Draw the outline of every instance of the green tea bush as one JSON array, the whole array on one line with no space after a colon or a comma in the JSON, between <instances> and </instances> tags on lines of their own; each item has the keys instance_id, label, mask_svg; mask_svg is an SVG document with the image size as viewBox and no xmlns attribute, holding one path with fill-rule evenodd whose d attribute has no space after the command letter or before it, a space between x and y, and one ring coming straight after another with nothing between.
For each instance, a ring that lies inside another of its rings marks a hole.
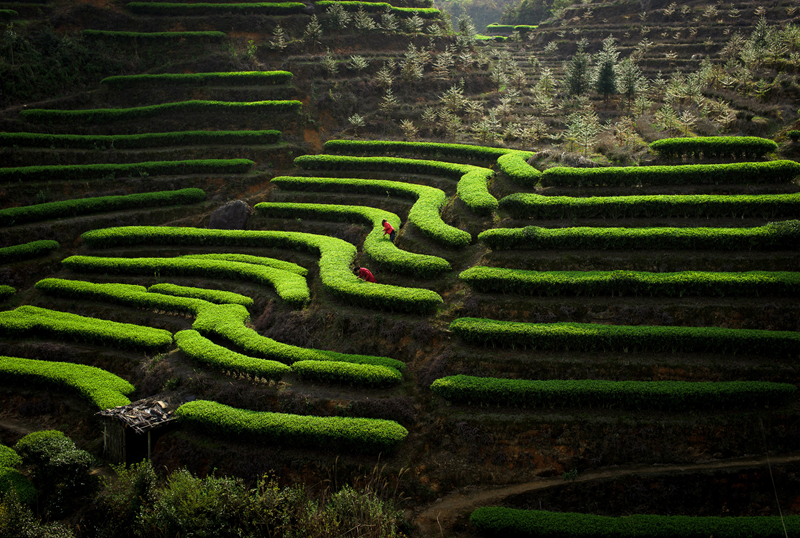
<instances>
[{"instance_id":1,"label":"green tea bush","mask_svg":"<svg viewBox=\"0 0 800 538\"><path fill-rule=\"evenodd\" d=\"M444 159L448 158L478 161L494 162L504 155L518 153L516 150L464 144L425 142L373 140L330 140L324 143L323 147L326 152L347 155L373 155L390 156L386 154L395 154L418 155ZM533 154L525 152L518 152L525 153L528 157Z\"/></svg>"},{"instance_id":2,"label":"green tea bush","mask_svg":"<svg viewBox=\"0 0 800 538\"><path fill-rule=\"evenodd\" d=\"M129 2L126 7L135 14L146 15L163 15L175 17L188 16L232 14L251 15L282 16L302 13L305 5L299 2L292 2L242 3L191 3L143 2Z\"/></svg>"},{"instance_id":3,"label":"green tea bush","mask_svg":"<svg viewBox=\"0 0 800 538\"><path fill-rule=\"evenodd\" d=\"M258 131L187 131L122 135L88 135L33 133L0 133L0 147L27 147L69 149L134 149L161 148L167 146L244 145L262 145L275 144L281 141L281 132L277 130L262 130ZM126 77L109 77L113 79Z\"/></svg>"},{"instance_id":4,"label":"green tea bush","mask_svg":"<svg viewBox=\"0 0 800 538\"><path fill-rule=\"evenodd\" d=\"M395 229L399 229L401 222L397 215L381 209L364 206L353 206L326 204L283 203L262 202L254 206L256 210L268 217L287 218L304 218L352 222L361 222L371 225L372 229L364 241L363 249L374 261L392 271L424 278L435 277L451 269L450 264L442 258L434 256L414 253L402 250L386 238L383 233L382 220L387 220Z\"/></svg>"},{"instance_id":5,"label":"green tea bush","mask_svg":"<svg viewBox=\"0 0 800 538\"><path fill-rule=\"evenodd\" d=\"M258 115L268 118L277 113L298 112L302 106L302 102L295 100L271 100L252 102L231 102L200 100L189 100L177 102L130 108L61 110L57 109L25 109L19 113L27 121L38 123L51 123L58 124L78 122L84 124L105 124L123 121L129 121L161 117L169 114L194 115L222 114L226 116L237 114Z\"/></svg>"},{"instance_id":6,"label":"green tea bush","mask_svg":"<svg viewBox=\"0 0 800 538\"><path fill-rule=\"evenodd\" d=\"M498 202L488 191L488 182L493 175L492 170L476 166L438 161L389 157L363 157L328 155L303 155L295 159L295 164L306 170L353 170L386 171L400 173L439 175L458 180L457 194L468 207L479 214L488 214L497 208Z\"/></svg>"},{"instance_id":7,"label":"green tea bush","mask_svg":"<svg viewBox=\"0 0 800 538\"><path fill-rule=\"evenodd\" d=\"M46 309L28 305L24 305L10 311L0 312L0 337L11 338L19 338L29 336L62 338L104 346L109 346L117 348L151 351L161 351L172 345L172 335L169 331L131 324L115 322Z\"/></svg>"},{"instance_id":8,"label":"green tea bush","mask_svg":"<svg viewBox=\"0 0 800 538\"><path fill-rule=\"evenodd\" d=\"M474 405L487 405L541 407L589 407L641 409L654 409L672 412L713 408L778 406L787 404L796 394L797 388L792 384L751 381L716 382L650 381L562 380L523 380L490 378L456 375L437 379L430 387L432 392L452 402Z\"/></svg>"},{"instance_id":9,"label":"green tea bush","mask_svg":"<svg viewBox=\"0 0 800 538\"><path fill-rule=\"evenodd\" d=\"M434 291L418 288L409 288L363 282L352 274L350 267L357 253L355 246L342 240L326 236L293 232L198 229L186 227L122 227L86 232L81 236L84 242L94 248L140 244L227 246L233 245L266 248L284 248L319 254L320 278L325 289L333 295L353 304L372 308L421 313L433 310L443 303L442 298Z\"/></svg>"},{"instance_id":10,"label":"green tea bush","mask_svg":"<svg viewBox=\"0 0 800 538\"><path fill-rule=\"evenodd\" d=\"M702 536L720 538L744 538L756 536L760 538L779 538L800 532L800 516L768 517L698 517L686 516L636 515L613 517L577 513L522 510L498 507L481 507L471 513L470 522L482 536L513 537L568 537L597 538L609 536L620 538L696 538Z\"/></svg>"},{"instance_id":11,"label":"green tea bush","mask_svg":"<svg viewBox=\"0 0 800 538\"><path fill-rule=\"evenodd\" d=\"M309 446L328 450L337 449L359 452L383 452L396 449L408 434L407 430L395 422L387 420L331 416L327 417L305 416L244 410L226 406L215 402L199 400L183 404L176 412L182 422L213 435L227 437L234 436L255 443L277 443L291 447L298 446Z\"/></svg>"},{"instance_id":12,"label":"green tea bush","mask_svg":"<svg viewBox=\"0 0 800 538\"><path fill-rule=\"evenodd\" d=\"M610 186L668 185L709 184L766 184L791 183L800 173L800 163L786 160L764 162L747 162L728 164L622 167L580 168L556 167L544 171L541 176L541 185L546 186L581 187Z\"/></svg>"},{"instance_id":13,"label":"green tea bush","mask_svg":"<svg viewBox=\"0 0 800 538\"><path fill-rule=\"evenodd\" d=\"M278 381L282 376L291 372L292 368L276 361L254 358L238 353L216 344L204 337L195 330L185 330L175 333L175 340L178 347L187 356L212 367L238 374L245 374Z\"/></svg>"},{"instance_id":14,"label":"green tea bush","mask_svg":"<svg viewBox=\"0 0 800 538\"><path fill-rule=\"evenodd\" d=\"M398 370L385 366L362 364L356 364L347 362L329 361L315 361L299 361L292 364L292 370L303 378L326 382L345 383L353 385L363 385L377 387L394 385L402 382L402 376Z\"/></svg>"},{"instance_id":15,"label":"green tea bush","mask_svg":"<svg viewBox=\"0 0 800 538\"><path fill-rule=\"evenodd\" d=\"M497 161L499 170L508 176L511 180L528 187L535 186L540 180L541 176L541 172L527 163L527 159L534 154L526 152L512 152L499 157Z\"/></svg>"},{"instance_id":16,"label":"green tea bush","mask_svg":"<svg viewBox=\"0 0 800 538\"><path fill-rule=\"evenodd\" d=\"M548 249L629 250L673 250L757 251L794 250L800 249L800 221L784 221L751 228L612 228L578 227L551 229L531 226L511 229L498 228L485 231L477 237L493 250L520 249L531 249L544 250Z\"/></svg>"},{"instance_id":17,"label":"green tea bush","mask_svg":"<svg viewBox=\"0 0 800 538\"><path fill-rule=\"evenodd\" d=\"M685 155L691 158L699 158L701 155L706 158L753 159L758 159L770 152L776 151L778 146L774 141L757 137L715 136L713 137L670 138L653 141L649 147L653 151L666 158L678 159Z\"/></svg>"},{"instance_id":18,"label":"green tea bush","mask_svg":"<svg viewBox=\"0 0 800 538\"><path fill-rule=\"evenodd\" d=\"M308 276L308 270L300 265L290 262L273 258L243 254L233 253L212 253L208 254L194 254L181 256L181 258L188 258L212 260L220 260L253 264L260 265L294 273L301 276Z\"/></svg>"},{"instance_id":19,"label":"green tea bush","mask_svg":"<svg viewBox=\"0 0 800 538\"><path fill-rule=\"evenodd\" d=\"M80 395L100 409L104 409L129 404L130 400L125 396L136 390L129 382L111 373L96 367L70 363L45 361L2 356L0 360L0 372L3 376L21 383L43 384L55 388L66 388L77 391Z\"/></svg>"},{"instance_id":20,"label":"green tea bush","mask_svg":"<svg viewBox=\"0 0 800 538\"><path fill-rule=\"evenodd\" d=\"M175 276L200 276L208 278L227 278L251 281L256 283L273 287L280 298L293 307L301 307L310 301L310 293L305 278L295 273L265 266L239 262L209 259L193 258L112 258L81 256L73 256L63 260L62 264L71 270L76 271L111 274L143 274L148 275L157 274Z\"/></svg>"},{"instance_id":21,"label":"green tea bush","mask_svg":"<svg viewBox=\"0 0 800 538\"><path fill-rule=\"evenodd\" d=\"M0 468L17 468L22 464L22 460L20 456L11 448L0 444Z\"/></svg>"},{"instance_id":22,"label":"green tea bush","mask_svg":"<svg viewBox=\"0 0 800 538\"><path fill-rule=\"evenodd\" d=\"M679 218L737 218L741 217L788 218L800 214L800 194L754 195L659 195L591 197L547 196L527 193L515 193L499 200L499 208L518 218L560 219L565 218L652 218L658 217Z\"/></svg>"},{"instance_id":23,"label":"green tea bush","mask_svg":"<svg viewBox=\"0 0 800 538\"><path fill-rule=\"evenodd\" d=\"M14 295L16 293L16 289L10 286L4 285L0 285L0 301L3 301Z\"/></svg>"},{"instance_id":24,"label":"green tea bush","mask_svg":"<svg viewBox=\"0 0 800 538\"><path fill-rule=\"evenodd\" d=\"M73 299L77 299L108 302L131 307L149 310L157 309L172 312L195 314L212 304L201 299L150 293L143 286L115 283L95 283L76 280L69 280L53 278L46 278L36 283L35 287L38 291L52 295Z\"/></svg>"},{"instance_id":25,"label":"green tea bush","mask_svg":"<svg viewBox=\"0 0 800 538\"><path fill-rule=\"evenodd\" d=\"M109 196L77 199L46 203L29 206L16 207L0 210L0 226L9 226L58 218L67 218L93 214L131 209L194 204L204 201L206 197L204 190L194 188L180 189L182 190L115 196Z\"/></svg>"},{"instance_id":26,"label":"green tea bush","mask_svg":"<svg viewBox=\"0 0 800 538\"><path fill-rule=\"evenodd\" d=\"M0 264L5 264L29 259L44 256L60 248L59 242L51 240L40 240L17 245L0 248Z\"/></svg>"},{"instance_id":27,"label":"green tea bush","mask_svg":"<svg viewBox=\"0 0 800 538\"><path fill-rule=\"evenodd\" d=\"M545 296L580 295L588 296L609 295L676 297L691 296L797 296L800 292L800 272L711 272L689 271L670 273L657 273L626 271L561 271L541 272L488 267L473 267L461 273L458 277L478 291L510 293Z\"/></svg>"},{"instance_id":28,"label":"green tea bush","mask_svg":"<svg viewBox=\"0 0 800 538\"><path fill-rule=\"evenodd\" d=\"M203 174L242 174L248 172L255 162L245 159L208 159L204 160L170 161L117 164L65 165L34 166L9 168L0 168L0 183L28 181L61 181L65 180L114 179L118 177L134 177L145 174L149 176L168 175Z\"/></svg>"},{"instance_id":29,"label":"green tea bush","mask_svg":"<svg viewBox=\"0 0 800 538\"><path fill-rule=\"evenodd\" d=\"M236 293L220 290L182 286L166 283L152 285L146 290L153 294L168 295L202 300L210 303L219 304L238 304L246 307L254 305L254 301L252 298Z\"/></svg>"},{"instance_id":30,"label":"green tea bush","mask_svg":"<svg viewBox=\"0 0 800 538\"><path fill-rule=\"evenodd\" d=\"M800 139L800 130L789 130L787 134L791 141L797 143Z\"/></svg>"},{"instance_id":31,"label":"green tea bush","mask_svg":"<svg viewBox=\"0 0 800 538\"><path fill-rule=\"evenodd\" d=\"M403 197L416 200L408 215L408 221L416 226L424 235L441 244L451 247L462 247L471 243L471 235L467 232L448 225L441 220L440 211L446 201L445 193L441 190L433 187L394 181L342 178L330 178L295 176L282 176L271 179L271 183L285 190L358 193Z\"/></svg>"},{"instance_id":32,"label":"green tea bush","mask_svg":"<svg viewBox=\"0 0 800 538\"><path fill-rule=\"evenodd\" d=\"M294 75L288 71L236 71L228 73L164 73L156 75L132 75L108 77L99 82L113 90L126 90L132 88L151 88L179 86L208 86L212 85L231 86L269 86L291 83ZM254 131L264 133L271 133L267 136L274 137L276 132L280 137L280 131ZM227 131L232 134L240 133L246 137L248 131ZM182 4L186 5L209 5L207 4ZM278 141L273 139L272 144ZM139 2L140 5L147 2Z\"/></svg>"},{"instance_id":33,"label":"green tea bush","mask_svg":"<svg viewBox=\"0 0 800 538\"><path fill-rule=\"evenodd\" d=\"M227 38L226 33L219 31L188 31L166 32L145 32L113 31L85 29L81 32L84 37L98 39L109 38L113 40L129 39L142 40L146 42L165 41L183 41L187 39L205 40L213 43L222 41Z\"/></svg>"},{"instance_id":34,"label":"green tea bush","mask_svg":"<svg viewBox=\"0 0 800 538\"><path fill-rule=\"evenodd\" d=\"M604 325L587 323L560 323L538 324L475 318L459 318L450 323L450 329L455 335L471 344L513 347L520 346L546 350L639 352L698 352L721 353L756 353L773 357L797 357L800 346L800 333L788 331L775 331L719 328L715 327L635 326Z\"/></svg>"},{"instance_id":35,"label":"green tea bush","mask_svg":"<svg viewBox=\"0 0 800 538\"><path fill-rule=\"evenodd\" d=\"M222 305L211 308L206 308L199 312L192 328L200 333L231 342L246 353L265 358L279 361L290 365L300 361L331 361L370 365L385 366L400 371L406 367L403 362L386 357L344 354L331 351L297 347L279 342L261 335L253 329L244 324L250 318L247 311L242 305Z\"/></svg>"},{"instance_id":36,"label":"green tea bush","mask_svg":"<svg viewBox=\"0 0 800 538\"><path fill-rule=\"evenodd\" d=\"M7 499L7 495L13 491L18 501L25 505L32 505L36 502L37 492L34 486L25 476L15 469L7 467L0 466L0 499ZM5 530L0 527L0 531Z\"/></svg>"}]
</instances>

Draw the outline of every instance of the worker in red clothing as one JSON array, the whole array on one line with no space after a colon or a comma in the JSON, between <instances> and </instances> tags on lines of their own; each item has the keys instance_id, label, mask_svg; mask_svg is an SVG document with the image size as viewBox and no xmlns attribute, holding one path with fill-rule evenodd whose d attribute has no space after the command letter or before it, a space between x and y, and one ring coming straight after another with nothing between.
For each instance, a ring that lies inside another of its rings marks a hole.
<instances>
[{"instance_id":1,"label":"worker in red clothing","mask_svg":"<svg viewBox=\"0 0 800 538\"><path fill-rule=\"evenodd\" d=\"M390 223L386 219L382 219L382 223L384 230L384 238L389 233L389 240L393 243L396 236L396 231Z\"/></svg>"},{"instance_id":2,"label":"worker in red clothing","mask_svg":"<svg viewBox=\"0 0 800 538\"><path fill-rule=\"evenodd\" d=\"M367 269L363 267L356 267L353 272L357 277L367 282L377 283L377 282L373 274Z\"/></svg>"}]
</instances>

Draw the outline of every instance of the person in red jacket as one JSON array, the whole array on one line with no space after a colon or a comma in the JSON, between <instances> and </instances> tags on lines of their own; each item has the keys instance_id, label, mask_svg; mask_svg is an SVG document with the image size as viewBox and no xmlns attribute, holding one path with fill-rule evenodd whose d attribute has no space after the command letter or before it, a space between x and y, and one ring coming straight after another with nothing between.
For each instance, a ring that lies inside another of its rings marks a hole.
<instances>
[{"instance_id":1,"label":"person in red jacket","mask_svg":"<svg viewBox=\"0 0 800 538\"><path fill-rule=\"evenodd\" d=\"M363 267L356 267L353 272L357 277L367 282L377 283L377 282L373 274L367 269Z\"/></svg>"},{"instance_id":2,"label":"person in red jacket","mask_svg":"<svg viewBox=\"0 0 800 538\"><path fill-rule=\"evenodd\" d=\"M389 233L389 240L393 243L396 236L396 231L390 223L386 219L382 219L382 223L384 230L384 238Z\"/></svg>"}]
</instances>

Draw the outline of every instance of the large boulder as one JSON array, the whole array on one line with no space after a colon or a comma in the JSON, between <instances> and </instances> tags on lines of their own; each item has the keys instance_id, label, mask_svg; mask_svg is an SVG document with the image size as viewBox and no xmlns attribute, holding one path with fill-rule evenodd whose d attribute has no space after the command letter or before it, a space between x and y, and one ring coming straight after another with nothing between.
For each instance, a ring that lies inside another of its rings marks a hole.
<instances>
[{"instance_id":1,"label":"large boulder","mask_svg":"<svg viewBox=\"0 0 800 538\"><path fill-rule=\"evenodd\" d=\"M245 229L248 218L254 211L247 203L241 200L229 202L212 213L210 219L208 226L209 229L227 229L232 230Z\"/></svg>"}]
</instances>

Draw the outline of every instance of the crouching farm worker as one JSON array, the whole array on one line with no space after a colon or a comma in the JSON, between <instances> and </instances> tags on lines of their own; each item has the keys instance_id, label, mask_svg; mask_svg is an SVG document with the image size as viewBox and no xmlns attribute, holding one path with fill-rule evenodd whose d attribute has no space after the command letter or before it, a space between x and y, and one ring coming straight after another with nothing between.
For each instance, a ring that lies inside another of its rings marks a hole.
<instances>
[{"instance_id":1,"label":"crouching farm worker","mask_svg":"<svg viewBox=\"0 0 800 538\"><path fill-rule=\"evenodd\" d=\"M384 230L384 238L389 233L389 240L393 243L395 239L396 235L396 231L390 223L386 219L382 219L382 223Z\"/></svg>"},{"instance_id":2,"label":"crouching farm worker","mask_svg":"<svg viewBox=\"0 0 800 538\"><path fill-rule=\"evenodd\" d=\"M377 283L377 282L373 274L367 269L363 267L356 267L353 272L357 277L367 282Z\"/></svg>"}]
</instances>

